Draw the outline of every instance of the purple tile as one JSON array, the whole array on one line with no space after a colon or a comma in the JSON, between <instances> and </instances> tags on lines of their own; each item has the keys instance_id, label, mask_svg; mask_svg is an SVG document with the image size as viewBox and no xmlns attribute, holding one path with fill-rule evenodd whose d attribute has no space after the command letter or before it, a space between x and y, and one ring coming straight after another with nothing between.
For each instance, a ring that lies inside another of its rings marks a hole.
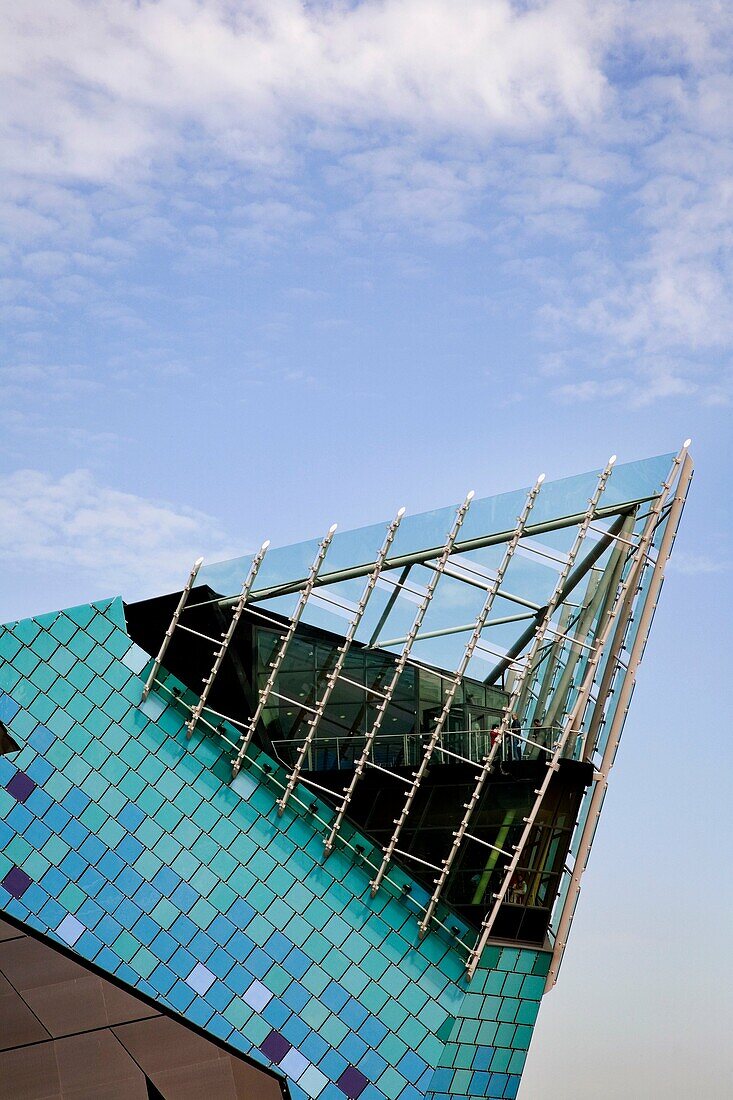
<instances>
[{"instance_id":1,"label":"purple tile","mask_svg":"<svg viewBox=\"0 0 733 1100\"><path fill-rule=\"evenodd\" d=\"M19 771L10 779L5 788L17 801L22 803L26 801L37 785L32 779L23 772Z\"/></svg>"},{"instance_id":2,"label":"purple tile","mask_svg":"<svg viewBox=\"0 0 733 1100\"><path fill-rule=\"evenodd\" d=\"M368 1084L367 1078L355 1066L349 1066L341 1075L337 1082L338 1087L343 1091L350 1100L357 1100Z\"/></svg>"},{"instance_id":3,"label":"purple tile","mask_svg":"<svg viewBox=\"0 0 733 1100\"><path fill-rule=\"evenodd\" d=\"M277 1031L273 1029L260 1046L260 1049L272 1063L278 1064L287 1055L291 1048L291 1044Z\"/></svg>"},{"instance_id":4,"label":"purple tile","mask_svg":"<svg viewBox=\"0 0 733 1100\"><path fill-rule=\"evenodd\" d=\"M31 878L21 869L17 867L13 867L6 875L0 884L3 887L15 898L20 898L32 883Z\"/></svg>"}]
</instances>

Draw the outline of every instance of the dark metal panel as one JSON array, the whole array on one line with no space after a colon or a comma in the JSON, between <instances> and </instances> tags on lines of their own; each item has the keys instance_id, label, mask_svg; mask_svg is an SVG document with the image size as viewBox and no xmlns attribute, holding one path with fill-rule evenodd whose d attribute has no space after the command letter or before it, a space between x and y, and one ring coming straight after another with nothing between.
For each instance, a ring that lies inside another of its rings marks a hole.
<instances>
[{"instance_id":1,"label":"dark metal panel","mask_svg":"<svg viewBox=\"0 0 733 1100\"><path fill-rule=\"evenodd\" d=\"M49 1034L8 981L0 974L0 1051L49 1039ZM0 1093L2 1084L0 1080Z\"/></svg>"},{"instance_id":2,"label":"dark metal panel","mask_svg":"<svg viewBox=\"0 0 733 1100\"><path fill-rule=\"evenodd\" d=\"M222 1100L282 1100L282 1092L276 1080L185 1029L172 1020L163 1016L153 1019L114 1027L114 1033L166 1100L200 1100L203 1096Z\"/></svg>"}]
</instances>

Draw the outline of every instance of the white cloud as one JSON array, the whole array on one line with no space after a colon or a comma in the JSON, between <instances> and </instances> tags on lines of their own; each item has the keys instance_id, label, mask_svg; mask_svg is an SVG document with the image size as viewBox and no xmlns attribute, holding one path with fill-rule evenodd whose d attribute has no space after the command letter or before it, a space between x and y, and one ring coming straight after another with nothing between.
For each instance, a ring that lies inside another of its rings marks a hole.
<instances>
[{"instance_id":1,"label":"white cloud","mask_svg":"<svg viewBox=\"0 0 733 1100\"><path fill-rule=\"evenodd\" d=\"M6 156L26 175L95 181L116 179L121 170L140 172L187 143L212 140L226 158L277 168L286 154L279 145L285 131L302 119L327 129L390 125L413 133L482 136L503 130L531 133L559 116L589 120L600 107L606 83L597 63L598 48L611 22L610 9L577 0L558 0L516 7L506 0L370 0L356 5L307 4L292 0L249 0L235 6L225 0L152 0L90 3L85 0L57 0L50 10L45 0L30 0L7 11L3 60L10 112L3 127Z\"/></svg>"},{"instance_id":2,"label":"white cloud","mask_svg":"<svg viewBox=\"0 0 733 1100\"><path fill-rule=\"evenodd\" d=\"M55 479L37 470L20 470L0 479L0 559L16 571L22 567L25 574L72 573L90 587L109 594L140 595L179 588L192 562L202 553L219 560L247 551L244 547L233 548L216 520L194 509L184 509L99 484L88 471L78 470Z\"/></svg>"},{"instance_id":3,"label":"white cloud","mask_svg":"<svg viewBox=\"0 0 733 1100\"><path fill-rule=\"evenodd\" d=\"M692 576L722 573L730 571L731 563L729 556L724 553L719 557L703 552L681 550L676 550L670 561L670 568L685 575Z\"/></svg>"},{"instance_id":4,"label":"white cloud","mask_svg":"<svg viewBox=\"0 0 733 1100\"><path fill-rule=\"evenodd\" d=\"M184 254L178 269L231 262L306 236L316 247L355 246L377 233L386 246L411 232L454 247L478 239L492 262L510 262L514 276L540 288L539 323L574 375L561 390L562 399L583 398L596 386L617 400L641 402L694 394L699 400L724 401L731 387L733 195L731 132L733 13L728 5L676 0L364 0L352 3L252 0L31 0L7 8L0 58L0 93L6 106L0 125L0 152L6 175L0 219L11 248L29 253L14 271L12 253L5 262L17 295L2 314L12 325L37 325L53 308L92 307L100 319L129 318L123 303L106 296L98 281L150 245Z\"/></svg>"}]
</instances>

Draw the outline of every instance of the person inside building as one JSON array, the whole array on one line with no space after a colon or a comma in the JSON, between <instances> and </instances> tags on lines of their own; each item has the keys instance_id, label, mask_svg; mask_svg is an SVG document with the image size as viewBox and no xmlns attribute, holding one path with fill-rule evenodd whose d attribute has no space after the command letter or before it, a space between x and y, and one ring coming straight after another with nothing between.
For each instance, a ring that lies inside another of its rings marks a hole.
<instances>
[{"instance_id":1,"label":"person inside building","mask_svg":"<svg viewBox=\"0 0 733 1100\"><path fill-rule=\"evenodd\" d=\"M535 746L540 746L547 747L546 736L546 731L542 724L542 720L537 716L532 722L531 739L535 744ZM543 756L541 749L533 746L534 750L534 755L539 756Z\"/></svg>"},{"instance_id":2,"label":"person inside building","mask_svg":"<svg viewBox=\"0 0 733 1100\"><path fill-rule=\"evenodd\" d=\"M522 760L522 750L523 746L522 735L522 729L518 713L513 712L511 722L511 734L510 759L518 761Z\"/></svg>"}]
</instances>

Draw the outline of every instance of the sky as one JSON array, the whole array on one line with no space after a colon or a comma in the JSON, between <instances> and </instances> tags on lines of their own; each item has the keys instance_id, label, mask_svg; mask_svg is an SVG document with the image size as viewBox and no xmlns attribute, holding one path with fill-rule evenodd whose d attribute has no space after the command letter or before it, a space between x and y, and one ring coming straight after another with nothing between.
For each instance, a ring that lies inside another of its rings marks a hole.
<instances>
[{"instance_id":1,"label":"sky","mask_svg":"<svg viewBox=\"0 0 733 1100\"><path fill-rule=\"evenodd\" d=\"M676 449L691 435L696 475L608 795L559 984L543 1005L520 1100L724 1097L731 1078L731 752L729 692L732 538L729 466L733 377L733 10L728 3L658 0L353 0L342 3L294 0L0 0L0 619L5 621L111 594L133 598L179 587L199 552L210 561L323 533L334 520L346 528L461 500L469 488L482 496L602 466L612 452L624 461Z\"/></svg>"}]
</instances>

